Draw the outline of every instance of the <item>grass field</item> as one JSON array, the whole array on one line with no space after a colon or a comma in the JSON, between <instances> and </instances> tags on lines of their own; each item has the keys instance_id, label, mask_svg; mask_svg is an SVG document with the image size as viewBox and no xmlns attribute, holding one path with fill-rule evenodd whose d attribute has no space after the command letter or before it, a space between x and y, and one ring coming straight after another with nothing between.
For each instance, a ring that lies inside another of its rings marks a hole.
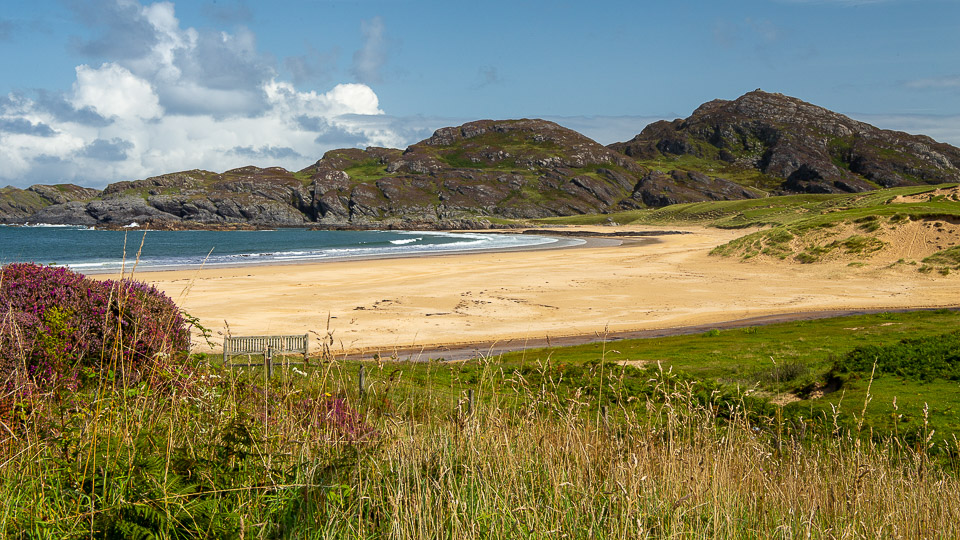
<instances>
[{"instance_id":1,"label":"grass field","mask_svg":"<svg viewBox=\"0 0 960 540\"><path fill-rule=\"evenodd\" d=\"M611 220L620 224L664 225L690 224L727 228L739 228L794 225L815 226L836 221L860 219L869 216L889 217L898 214L920 218L927 217L960 215L960 204L948 198L932 196L926 201L890 204L895 197L930 193L939 188L953 187L953 183L939 186L922 186L886 189L857 194L831 195L790 195L747 200L702 202L673 205L657 209L646 209L597 215L585 215L543 219L536 222L548 225L563 225L607 224Z\"/></svg>"},{"instance_id":2,"label":"grass field","mask_svg":"<svg viewBox=\"0 0 960 540\"><path fill-rule=\"evenodd\" d=\"M938 336L960 330L960 313L948 310L854 316L726 330L716 330L696 335L613 342L606 344L535 350L506 355L501 360L507 365L549 358L554 365L577 365L603 358L607 361L642 367L656 366L697 380L714 382L727 391L739 391L783 404L788 415L808 418L829 416L836 407L863 416L863 425L868 429L875 427L882 436L895 431L913 433L921 429L936 430L935 440L947 442L960 435L960 384L955 380L918 381L887 374L877 374L871 385L869 368L854 374L840 387L832 387L829 375L836 360L858 347L894 344L904 339ZM863 414L860 408L867 399L869 386L870 405ZM861 417L849 414L847 420L859 422Z\"/></svg>"},{"instance_id":3,"label":"grass field","mask_svg":"<svg viewBox=\"0 0 960 540\"><path fill-rule=\"evenodd\" d=\"M957 447L950 411L957 404L956 381L909 382L890 375L849 377L838 392L783 405L771 402L827 375L837 358L864 344L893 344L906 337L937 336L957 326L960 315L951 311L870 315L565 348L535 350L466 362L344 362L333 359L281 371L268 382L259 369L224 370L201 359L158 375L159 384L120 388L110 378L76 393L62 388L33 398L11 426L0 451L0 494L5 500L0 526L7 536L26 538L286 538L446 538L829 537L953 537L960 534L960 500L938 495L959 489ZM896 438L883 425L894 395L899 412L921 427L913 436ZM916 393L932 405L924 420Z\"/></svg>"}]
</instances>

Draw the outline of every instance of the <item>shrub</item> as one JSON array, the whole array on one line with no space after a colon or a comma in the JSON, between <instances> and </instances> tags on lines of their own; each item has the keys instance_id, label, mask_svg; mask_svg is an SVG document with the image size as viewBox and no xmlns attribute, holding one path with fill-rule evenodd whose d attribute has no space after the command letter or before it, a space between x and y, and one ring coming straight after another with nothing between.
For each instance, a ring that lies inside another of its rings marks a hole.
<instances>
[{"instance_id":1,"label":"shrub","mask_svg":"<svg viewBox=\"0 0 960 540\"><path fill-rule=\"evenodd\" d=\"M768 383L779 384L791 383L810 374L810 369L806 362L796 359L792 359L774 365L774 366L763 375L763 380Z\"/></svg>"},{"instance_id":2,"label":"shrub","mask_svg":"<svg viewBox=\"0 0 960 540\"><path fill-rule=\"evenodd\" d=\"M876 362L876 375L889 374L915 381L926 382L937 380L960 381L960 331L935 336L903 340L894 344L882 346L871 345L858 347L835 362L829 374L842 380L848 373L861 373L869 375Z\"/></svg>"},{"instance_id":3,"label":"shrub","mask_svg":"<svg viewBox=\"0 0 960 540\"><path fill-rule=\"evenodd\" d=\"M137 375L147 363L160 355L186 351L189 347L189 329L178 307L166 296L152 286L131 280L101 281L88 278L65 268L18 263L5 266L0 271L0 371L7 380L21 368L34 383L44 387L63 380L76 382L81 378L110 370L129 378Z\"/></svg>"},{"instance_id":4,"label":"shrub","mask_svg":"<svg viewBox=\"0 0 960 540\"><path fill-rule=\"evenodd\" d=\"M809 264L815 262L819 260L819 256L815 254L808 251L800 253L795 256L795 260L803 264Z\"/></svg>"},{"instance_id":5,"label":"shrub","mask_svg":"<svg viewBox=\"0 0 960 540\"><path fill-rule=\"evenodd\" d=\"M854 235L844 240L832 243L829 247L833 247L842 246L847 254L859 254L866 255L883 249L886 244L877 238Z\"/></svg>"}]
</instances>

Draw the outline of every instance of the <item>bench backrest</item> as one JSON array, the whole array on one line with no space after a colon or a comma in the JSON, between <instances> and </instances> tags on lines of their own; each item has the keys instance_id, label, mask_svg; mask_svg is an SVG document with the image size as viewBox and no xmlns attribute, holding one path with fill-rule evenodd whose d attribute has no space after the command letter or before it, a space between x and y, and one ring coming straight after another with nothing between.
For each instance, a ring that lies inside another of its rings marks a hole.
<instances>
[{"instance_id":1,"label":"bench backrest","mask_svg":"<svg viewBox=\"0 0 960 540\"><path fill-rule=\"evenodd\" d=\"M232 336L224 338L223 355L224 363L228 360L229 356L237 355L264 354L268 348L274 353L298 353L307 356L309 352L309 343L308 334L298 335L250 336Z\"/></svg>"}]
</instances>

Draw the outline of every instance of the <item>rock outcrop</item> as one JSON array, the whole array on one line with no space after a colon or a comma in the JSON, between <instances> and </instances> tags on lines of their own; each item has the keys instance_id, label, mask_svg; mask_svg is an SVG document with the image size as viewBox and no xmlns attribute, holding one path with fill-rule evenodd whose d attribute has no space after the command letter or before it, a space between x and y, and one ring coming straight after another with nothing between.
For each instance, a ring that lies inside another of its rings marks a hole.
<instances>
[{"instance_id":1,"label":"rock outcrop","mask_svg":"<svg viewBox=\"0 0 960 540\"><path fill-rule=\"evenodd\" d=\"M39 211L49 206L66 204L76 201L82 201L91 199L99 195L100 191L71 184L57 184L55 185L34 185L24 189L8 187L0 189L0 223L21 223L28 220Z\"/></svg>"},{"instance_id":2,"label":"rock outcrop","mask_svg":"<svg viewBox=\"0 0 960 540\"><path fill-rule=\"evenodd\" d=\"M693 202L713 200L735 200L757 198L757 194L733 182L716 177L712 178L702 173L673 170L669 174L658 171L654 171L643 177L634 190L633 198L642 201L646 206L659 207L686 202Z\"/></svg>"},{"instance_id":3,"label":"rock outcrop","mask_svg":"<svg viewBox=\"0 0 960 540\"><path fill-rule=\"evenodd\" d=\"M717 100L703 104L689 118L652 123L629 142L611 144L610 148L642 162L672 156L688 156L696 158L697 166L724 169L754 170L769 176L775 193L824 193L857 192L889 187L923 184L935 184L960 181L960 149L926 137L881 129L791 97L756 90L733 101Z\"/></svg>"},{"instance_id":4,"label":"rock outcrop","mask_svg":"<svg viewBox=\"0 0 960 540\"><path fill-rule=\"evenodd\" d=\"M231 224L250 224L260 226L298 226L310 221L305 213L311 206L309 189L290 172L280 168L267 168L246 167L219 174L198 170L179 172L141 180L111 184L91 200L76 200L44 206L23 218L22 222L87 225L122 225L147 222L160 226L164 223L187 222L201 226L208 225L214 227Z\"/></svg>"},{"instance_id":5,"label":"rock outcrop","mask_svg":"<svg viewBox=\"0 0 960 540\"><path fill-rule=\"evenodd\" d=\"M632 196L633 189L645 170L632 161L578 133L548 121L523 119L503 121L484 120L438 130L429 138L402 151L380 148L337 150L329 152L320 160L300 173L310 173L313 183L314 219L321 223L372 223L401 216L410 222L435 223L482 218L530 218L607 211Z\"/></svg>"}]
</instances>

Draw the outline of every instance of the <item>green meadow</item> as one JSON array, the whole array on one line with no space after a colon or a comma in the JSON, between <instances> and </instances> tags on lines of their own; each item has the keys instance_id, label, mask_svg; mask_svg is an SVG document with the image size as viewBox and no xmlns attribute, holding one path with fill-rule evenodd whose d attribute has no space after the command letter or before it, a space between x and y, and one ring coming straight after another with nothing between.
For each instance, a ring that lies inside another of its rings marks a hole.
<instances>
[{"instance_id":1,"label":"green meadow","mask_svg":"<svg viewBox=\"0 0 960 540\"><path fill-rule=\"evenodd\" d=\"M875 216L888 218L898 214L914 219L935 218L954 218L960 215L960 205L956 200L932 194L933 190L953 187L957 184L945 184L938 186L920 186L886 189L856 194L813 194L780 196L746 200L701 202L672 205L656 209L643 209L620 212L540 219L535 222L550 225L563 225L606 224L612 221L621 224L656 225L701 225L724 228L774 227L781 226L814 227L829 223ZM913 196L931 194L919 202L893 203L896 196Z\"/></svg>"}]
</instances>

